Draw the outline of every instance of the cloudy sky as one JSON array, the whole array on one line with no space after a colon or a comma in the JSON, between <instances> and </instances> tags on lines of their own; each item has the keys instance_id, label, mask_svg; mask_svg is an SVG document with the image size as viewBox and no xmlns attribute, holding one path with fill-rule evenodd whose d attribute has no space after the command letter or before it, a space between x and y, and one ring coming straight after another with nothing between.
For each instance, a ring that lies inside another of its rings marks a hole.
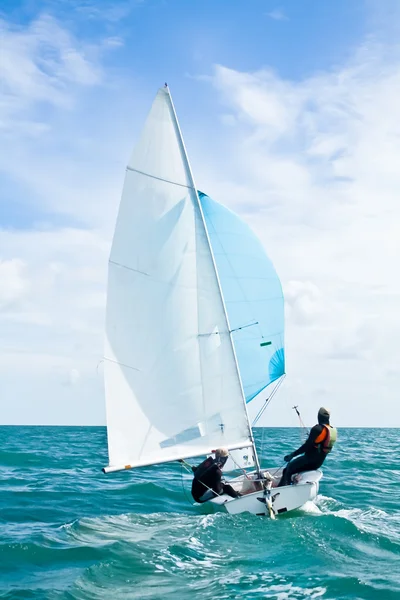
<instances>
[{"instance_id":1,"label":"cloudy sky","mask_svg":"<svg viewBox=\"0 0 400 600\"><path fill-rule=\"evenodd\" d=\"M312 0L82 0L34 1L4 0L1 7L0 194L0 422L6 424L105 424L102 371L103 329L108 254L127 161L158 87L169 81L198 187L242 215L260 237L281 278L286 298L287 378L260 424L296 426L292 405L299 404L306 422L312 424L320 404L331 407L334 422L340 426L400 426L400 322L398 314L400 299L400 81L400 6L397 0L316 2Z\"/></svg>"}]
</instances>

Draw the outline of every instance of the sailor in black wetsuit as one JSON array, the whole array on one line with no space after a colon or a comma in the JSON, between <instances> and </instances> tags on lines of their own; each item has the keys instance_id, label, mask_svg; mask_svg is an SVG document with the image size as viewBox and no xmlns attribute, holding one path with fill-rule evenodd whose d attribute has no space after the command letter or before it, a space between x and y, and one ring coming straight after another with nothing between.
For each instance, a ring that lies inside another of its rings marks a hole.
<instances>
[{"instance_id":1,"label":"sailor in black wetsuit","mask_svg":"<svg viewBox=\"0 0 400 600\"><path fill-rule=\"evenodd\" d=\"M284 470L281 480L278 487L283 486L290 485L292 477L294 474L306 471L318 469L323 463L328 453L332 450L337 438L337 430L329 424L330 412L325 408L321 407L318 413L318 424L314 426L311 430L308 438L304 444L294 452L284 457L284 460L289 463ZM301 454L305 454L293 461L292 459Z\"/></svg>"},{"instance_id":2,"label":"sailor in black wetsuit","mask_svg":"<svg viewBox=\"0 0 400 600\"><path fill-rule=\"evenodd\" d=\"M192 468L194 474L194 478L192 484L192 496L196 502L202 503L224 493L235 498L241 496L230 485L222 482L222 469L228 458L229 452L224 448L220 448L215 451L215 459L209 457L198 466Z\"/></svg>"}]
</instances>

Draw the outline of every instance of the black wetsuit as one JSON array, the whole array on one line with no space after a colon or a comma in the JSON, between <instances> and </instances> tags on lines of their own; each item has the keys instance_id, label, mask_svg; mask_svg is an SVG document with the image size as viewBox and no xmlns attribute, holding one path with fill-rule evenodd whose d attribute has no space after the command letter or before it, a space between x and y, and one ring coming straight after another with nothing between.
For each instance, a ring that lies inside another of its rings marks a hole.
<instances>
[{"instance_id":1,"label":"black wetsuit","mask_svg":"<svg viewBox=\"0 0 400 600\"><path fill-rule=\"evenodd\" d=\"M291 483L291 478L294 474L306 471L318 469L323 463L327 455L323 450L323 442L325 438L325 435L321 441L319 439L325 428L323 424L316 424L311 430L308 438L304 444L290 455L294 458L300 454L304 454L295 460L289 462L284 471L278 487L288 485Z\"/></svg>"},{"instance_id":2,"label":"black wetsuit","mask_svg":"<svg viewBox=\"0 0 400 600\"><path fill-rule=\"evenodd\" d=\"M192 471L194 472L194 478L192 484L192 496L196 502L202 502L207 500L201 500L201 498L208 490L212 490L215 496L225 493L232 497L237 497L238 493L229 485L222 482L222 472L217 462L210 456L197 467L192 467Z\"/></svg>"}]
</instances>

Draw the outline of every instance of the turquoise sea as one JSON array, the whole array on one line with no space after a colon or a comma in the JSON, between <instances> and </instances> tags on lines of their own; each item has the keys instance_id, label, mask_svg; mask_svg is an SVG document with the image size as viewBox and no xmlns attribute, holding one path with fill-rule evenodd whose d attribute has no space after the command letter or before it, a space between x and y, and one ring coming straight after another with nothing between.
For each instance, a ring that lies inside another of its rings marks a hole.
<instances>
[{"instance_id":1,"label":"turquoise sea","mask_svg":"<svg viewBox=\"0 0 400 600\"><path fill-rule=\"evenodd\" d=\"M223 513L211 514L205 506L193 507L190 495L190 478L177 463L104 476L100 469L107 463L105 428L61 427L0 427L0 598L109 600L152 599L305 599L400 600L400 492L399 429L339 429L339 442L326 461L318 500L304 509L272 521L266 518L247 515L231 516ZM300 444L298 429L255 429L259 446L263 437L262 460L264 466L280 465L285 454Z\"/></svg>"}]
</instances>

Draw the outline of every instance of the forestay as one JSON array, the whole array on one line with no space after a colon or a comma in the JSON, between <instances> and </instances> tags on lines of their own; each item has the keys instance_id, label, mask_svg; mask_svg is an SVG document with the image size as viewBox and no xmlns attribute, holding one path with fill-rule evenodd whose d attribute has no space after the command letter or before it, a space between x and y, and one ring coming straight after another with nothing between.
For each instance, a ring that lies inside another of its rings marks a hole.
<instances>
[{"instance_id":1,"label":"forestay","mask_svg":"<svg viewBox=\"0 0 400 600\"><path fill-rule=\"evenodd\" d=\"M133 155L128 164L109 262L106 325L105 360L105 378L109 463L106 471L161 462L205 454L222 445L232 448L251 444L251 434L227 320L200 206L168 89L164 88L158 92Z\"/></svg>"},{"instance_id":2,"label":"forestay","mask_svg":"<svg viewBox=\"0 0 400 600\"><path fill-rule=\"evenodd\" d=\"M261 243L249 227L231 211L199 191L199 196L206 222L231 328L242 382L247 402L249 402L267 386L284 374L285 370L284 343L284 300L279 278Z\"/></svg>"}]
</instances>

